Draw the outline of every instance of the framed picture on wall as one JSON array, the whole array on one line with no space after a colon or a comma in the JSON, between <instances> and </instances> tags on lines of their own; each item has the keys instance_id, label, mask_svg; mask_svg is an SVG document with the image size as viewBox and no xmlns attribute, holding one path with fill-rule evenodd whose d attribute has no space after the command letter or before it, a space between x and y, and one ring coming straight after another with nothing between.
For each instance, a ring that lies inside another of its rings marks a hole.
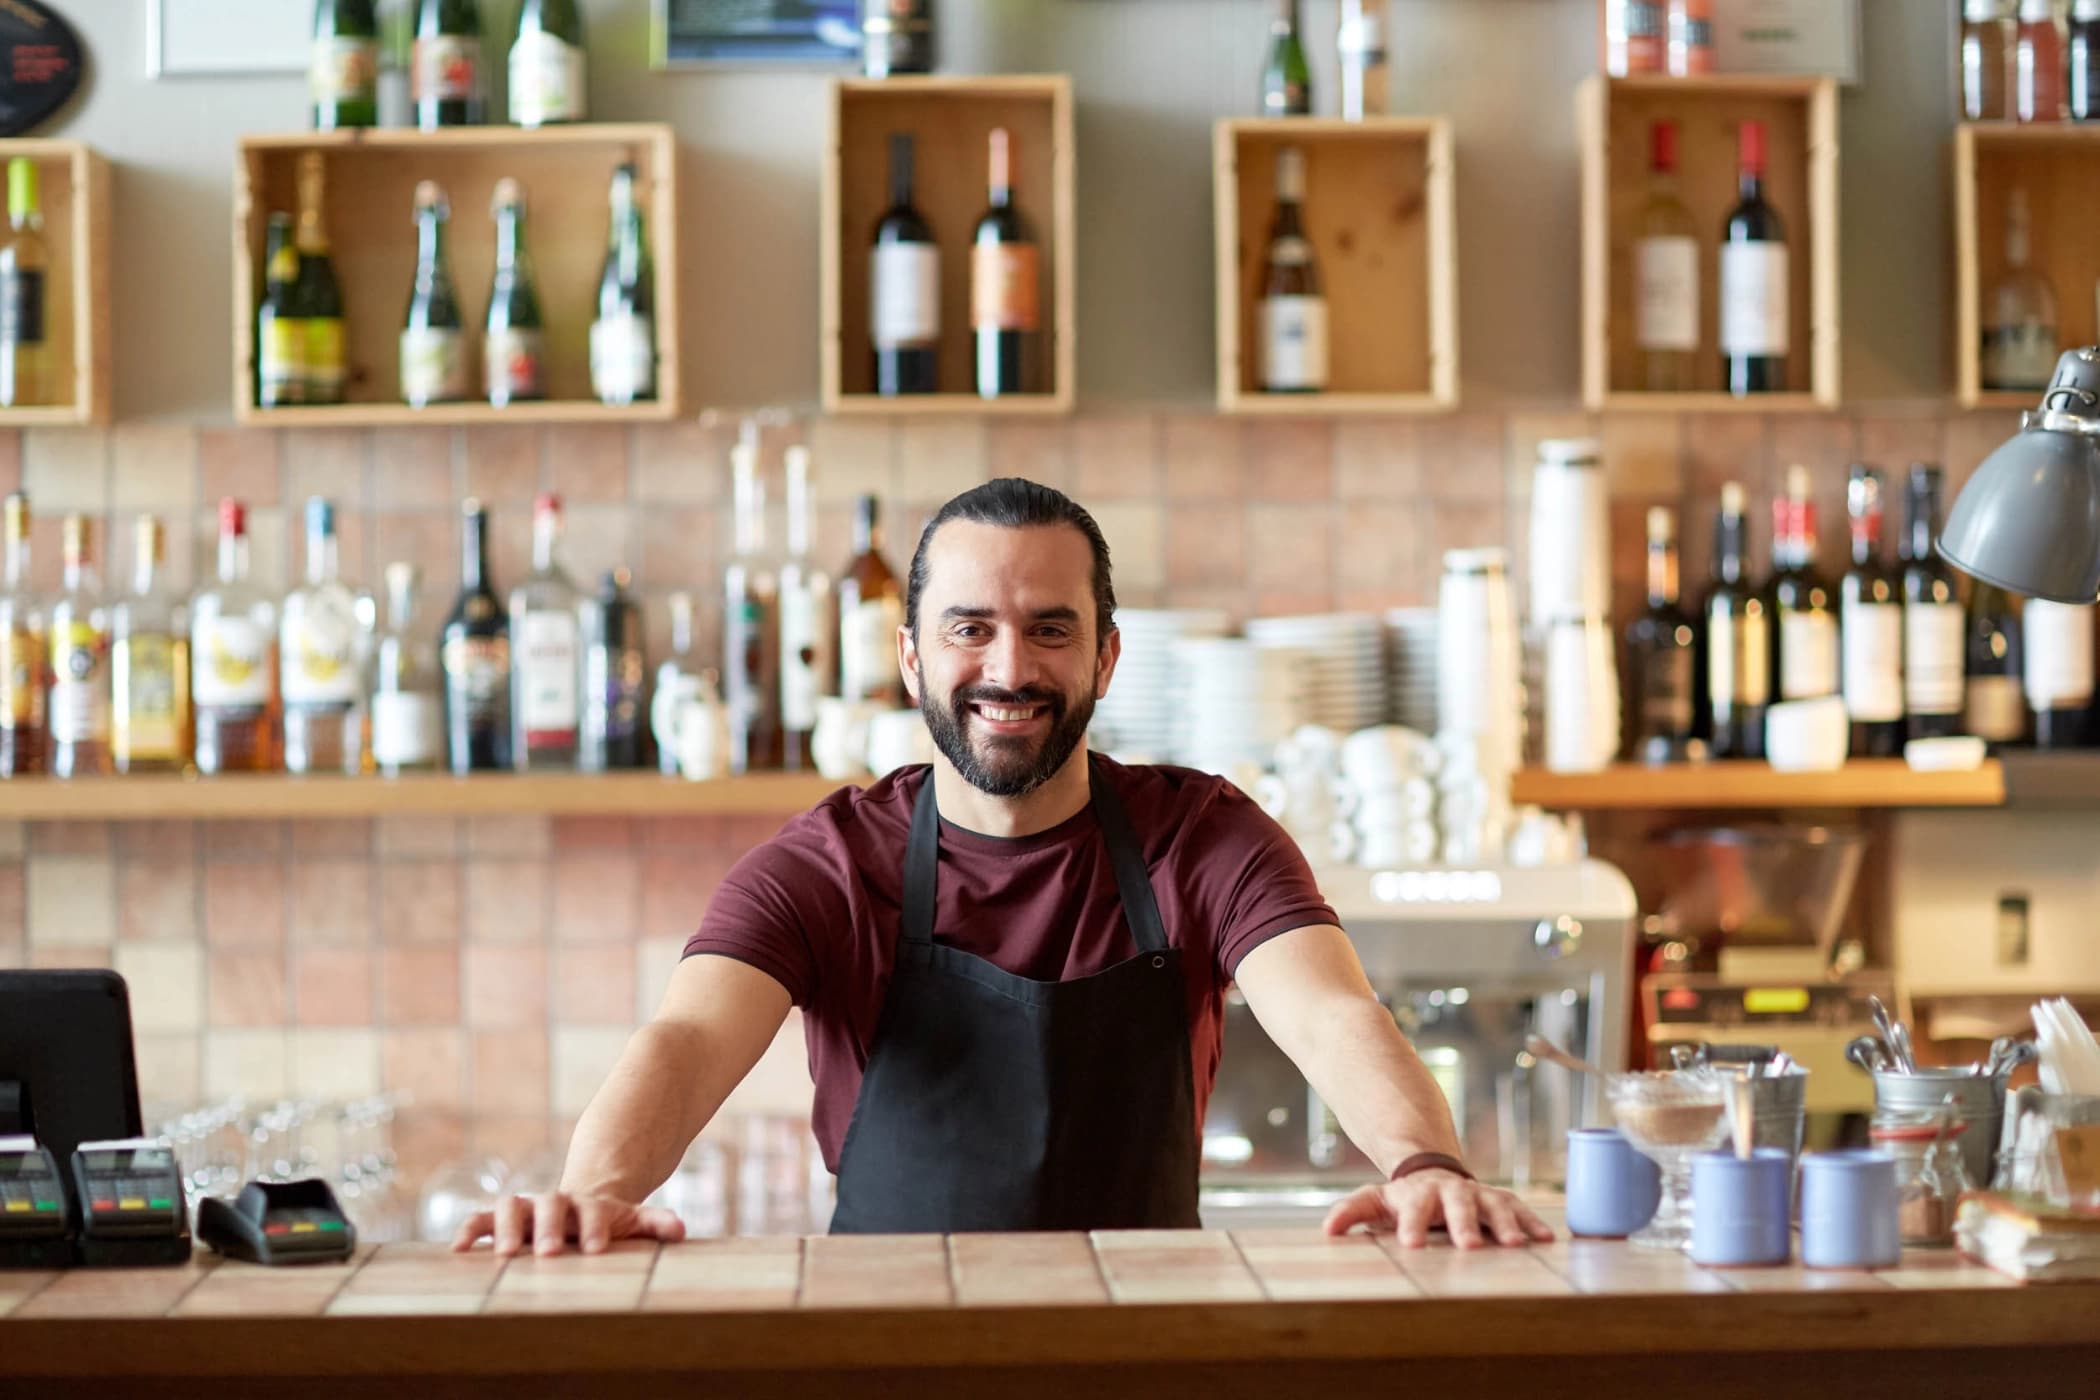
<instances>
[{"instance_id":1,"label":"framed picture on wall","mask_svg":"<svg viewBox=\"0 0 2100 1400\"><path fill-rule=\"evenodd\" d=\"M853 64L860 51L859 0L652 0L651 62L658 68L693 66L829 67Z\"/></svg>"},{"instance_id":2,"label":"framed picture on wall","mask_svg":"<svg viewBox=\"0 0 2100 1400\"><path fill-rule=\"evenodd\" d=\"M305 73L311 64L313 5L292 0L147 0L147 72L154 78L217 75Z\"/></svg>"}]
</instances>

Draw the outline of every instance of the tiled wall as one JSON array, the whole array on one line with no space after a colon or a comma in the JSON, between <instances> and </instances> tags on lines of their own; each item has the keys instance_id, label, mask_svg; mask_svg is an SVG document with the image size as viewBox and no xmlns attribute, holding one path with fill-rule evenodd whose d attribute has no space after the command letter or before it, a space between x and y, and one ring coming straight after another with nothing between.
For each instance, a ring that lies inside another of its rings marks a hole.
<instances>
[{"instance_id":1,"label":"tiled wall","mask_svg":"<svg viewBox=\"0 0 2100 1400\"><path fill-rule=\"evenodd\" d=\"M395 820L274 824L9 824L0 784L0 965L116 965L131 981L147 1095L176 1102L229 1093L347 1095L393 1086L416 1094L399 1134L410 1171L469 1149L517 1153L559 1140L639 1016L647 1012L718 876L772 821ZM1492 542L1521 546L1533 445L1541 437L1595 432L1604 439L1615 495L1615 572L1637 605L1641 511L1658 502L1687 508L1686 578L1704 576L1711 510L1722 480L1741 478L1761 497L1793 460L1816 469L1826 560L1843 558L1843 465L1860 456L1893 468L1915 457L1945 461L1956 484L2011 426L2008 415L1950 415L1936 404L1843 415L1609 418L1572 413L1467 414L1424 420L1234 422L1199 413L1083 415L1067 423L828 421L809 427L824 501L820 556L843 561L849 497L873 490L889 504L891 559L901 568L925 513L986 474L1023 474L1069 489L1096 512L1115 550L1118 591L1127 604L1221 605L1238 613L1431 602L1442 548ZM707 587L726 551L726 427L269 432L148 426L0 434L0 489L26 483L36 511L36 577L47 590L57 581L57 515L81 508L114 527L117 576L128 576L130 517L145 509L191 522L172 567L185 583L210 566L214 501L230 493L252 504L257 572L275 586L299 566L298 502L317 492L339 501L345 574L368 586L395 557L420 562L439 610L457 583L455 501L471 491L495 507L498 586L522 574L532 495L552 487L569 502L568 564L581 577L625 561L651 600L674 587Z\"/></svg>"}]
</instances>

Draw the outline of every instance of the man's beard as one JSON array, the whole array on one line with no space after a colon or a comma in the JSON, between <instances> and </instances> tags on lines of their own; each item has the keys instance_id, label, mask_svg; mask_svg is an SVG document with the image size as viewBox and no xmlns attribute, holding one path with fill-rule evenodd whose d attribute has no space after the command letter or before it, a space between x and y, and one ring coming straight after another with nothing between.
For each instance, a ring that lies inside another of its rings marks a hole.
<instances>
[{"instance_id":1,"label":"man's beard","mask_svg":"<svg viewBox=\"0 0 2100 1400\"><path fill-rule=\"evenodd\" d=\"M1013 798L1028 795L1061 770L1085 735L1095 709L1091 680L1076 705L1049 688L1037 687L1009 690L983 686L962 688L942 703L927 688L922 667L919 673L920 708L936 748L971 786L994 797ZM1025 736L971 735L972 704L1045 706L1051 727L1040 739Z\"/></svg>"}]
</instances>

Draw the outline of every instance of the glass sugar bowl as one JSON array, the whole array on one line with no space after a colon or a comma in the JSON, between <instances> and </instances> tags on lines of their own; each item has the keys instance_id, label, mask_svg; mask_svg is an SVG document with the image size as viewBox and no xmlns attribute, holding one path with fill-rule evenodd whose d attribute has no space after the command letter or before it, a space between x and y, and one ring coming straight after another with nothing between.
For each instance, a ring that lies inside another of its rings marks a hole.
<instances>
[{"instance_id":1,"label":"glass sugar bowl","mask_svg":"<svg viewBox=\"0 0 2100 1400\"><path fill-rule=\"evenodd\" d=\"M1874 1115L1869 1133L1873 1145L1895 1158L1900 1240L1905 1247L1947 1247L1953 1245L1956 1208L1960 1195L1972 1187L1958 1139L1959 1129L1949 1113L1881 1112Z\"/></svg>"}]
</instances>

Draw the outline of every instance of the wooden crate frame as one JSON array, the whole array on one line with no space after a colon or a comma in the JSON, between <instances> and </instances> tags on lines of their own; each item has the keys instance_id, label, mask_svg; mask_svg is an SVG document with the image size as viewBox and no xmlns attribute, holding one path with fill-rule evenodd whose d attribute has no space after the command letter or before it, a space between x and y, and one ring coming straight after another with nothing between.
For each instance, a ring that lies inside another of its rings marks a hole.
<instances>
[{"instance_id":1,"label":"wooden crate frame","mask_svg":"<svg viewBox=\"0 0 2100 1400\"><path fill-rule=\"evenodd\" d=\"M0 427L106 425L112 418L112 305L110 260L113 228L111 167L105 157L77 140L0 139L0 164L21 156L39 164L41 204L51 261L46 290L46 318L52 354L54 387L66 394L62 404L0 409Z\"/></svg>"}]
</instances>

